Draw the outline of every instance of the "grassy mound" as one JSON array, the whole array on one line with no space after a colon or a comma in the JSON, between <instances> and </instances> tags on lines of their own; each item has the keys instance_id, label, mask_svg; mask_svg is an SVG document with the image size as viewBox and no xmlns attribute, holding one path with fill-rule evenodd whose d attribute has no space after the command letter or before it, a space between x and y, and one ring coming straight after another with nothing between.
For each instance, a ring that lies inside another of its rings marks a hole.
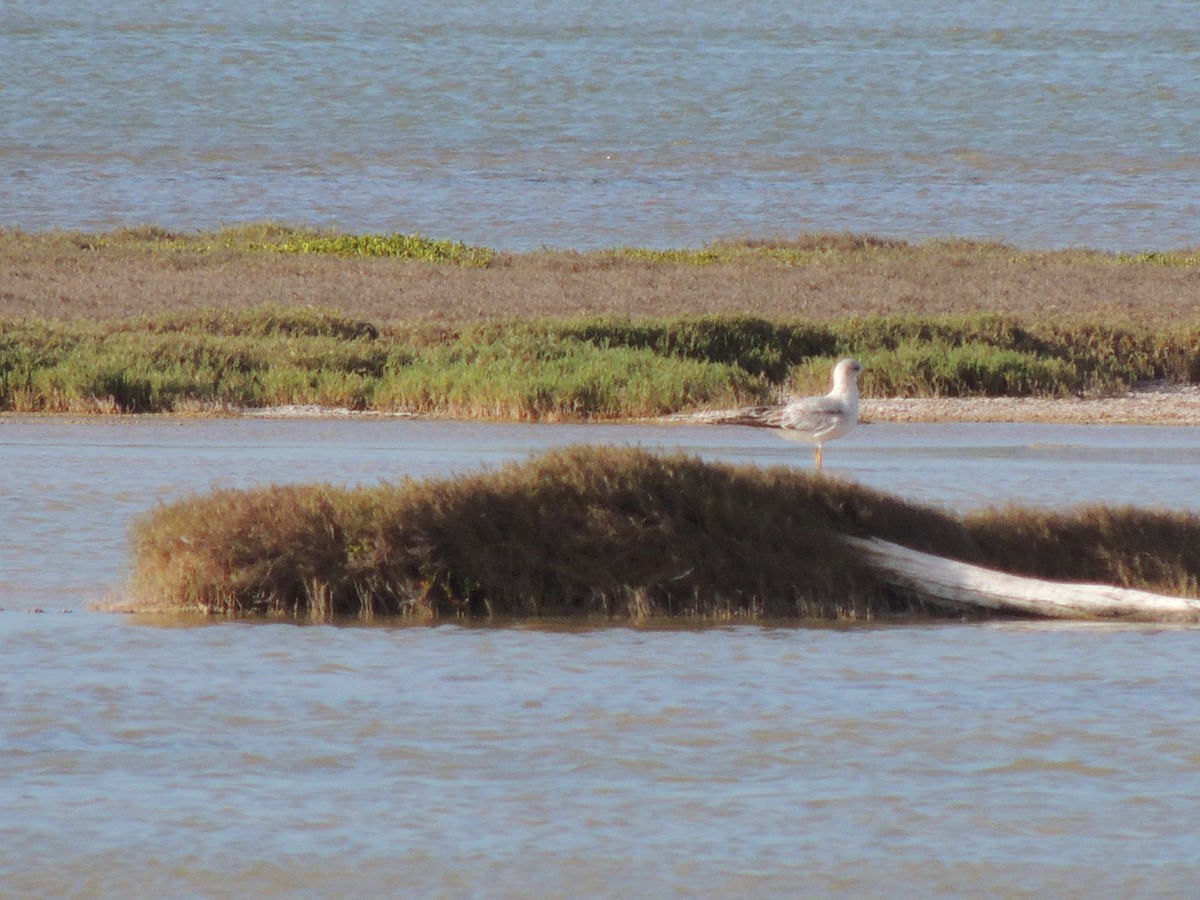
<instances>
[{"instance_id":1,"label":"grassy mound","mask_svg":"<svg viewBox=\"0 0 1200 900\"><path fill-rule=\"evenodd\" d=\"M323 620L344 616L474 617L581 616L624 620L655 616L695 616L709 619L801 617L874 618L924 613L921 604L885 585L838 534L883 537L918 549L1036 576L1095 580L1195 596L1200 578L1200 517L1098 508L1057 515L1010 510L962 520L855 484L787 468L762 469L710 464L683 455L657 456L640 450L579 447L470 477L351 490L322 485L224 491L163 506L144 517L134 528L128 609L279 615Z\"/></svg>"}]
</instances>

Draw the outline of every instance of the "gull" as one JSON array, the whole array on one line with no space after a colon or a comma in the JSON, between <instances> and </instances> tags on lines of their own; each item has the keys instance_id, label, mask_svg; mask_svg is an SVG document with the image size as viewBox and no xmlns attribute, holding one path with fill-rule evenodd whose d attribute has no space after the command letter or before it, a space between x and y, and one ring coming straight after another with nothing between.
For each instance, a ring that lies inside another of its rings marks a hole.
<instances>
[{"instance_id":1,"label":"gull","mask_svg":"<svg viewBox=\"0 0 1200 900\"><path fill-rule=\"evenodd\" d=\"M822 450L824 442L845 436L857 423L859 408L859 394L856 378L864 368L857 359L846 358L837 363L832 372L833 387L828 394L815 397L795 398L783 404L753 408L737 416L722 420L726 423L780 429L783 437L790 440L805 442L815 445L815 465L819 471L822 467Z\"/></svg>"}]
</instances>

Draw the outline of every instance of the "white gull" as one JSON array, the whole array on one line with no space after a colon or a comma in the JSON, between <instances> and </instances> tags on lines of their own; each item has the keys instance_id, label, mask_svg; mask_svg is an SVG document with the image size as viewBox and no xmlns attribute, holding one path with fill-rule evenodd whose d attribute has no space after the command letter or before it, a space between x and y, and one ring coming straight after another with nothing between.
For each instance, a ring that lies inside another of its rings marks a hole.
<instances>
[{"instance_id":1,"label":"white gull","mask_svg":"<svg viewBox=\"0 0 1200 900\"><path fill-rule=\"evenodd\" d=\"M814 397L796 398L782 404L753 408L734 417L723 419L724 423L781 429L783 438L814 444L816 469L822 469L822 449L825 442L844 436L857 424L859 409L859 393L856 378L864 368L857 359L846 358L838 362L833 371L833 387L827 395Z\"/></svg>"}]
</instances>

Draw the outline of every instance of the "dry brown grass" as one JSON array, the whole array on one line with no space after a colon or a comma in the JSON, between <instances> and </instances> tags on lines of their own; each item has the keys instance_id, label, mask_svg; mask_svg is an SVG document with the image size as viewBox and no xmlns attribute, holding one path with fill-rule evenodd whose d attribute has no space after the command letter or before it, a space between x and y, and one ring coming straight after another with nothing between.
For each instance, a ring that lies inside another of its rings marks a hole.
<instances>
[{"instance_id":1,"label":"dry brown grass","mask_svg":"<svg viewBox=\"0 0 1200 900\"><path fill-rule=\"evenodd\" d=\"M734 260L704 264L642 260L623 254L558 252L500 256L486 269L424 262L273 253L246 249L255 233L269 234L272 225L242 231L225 246L201 236L178 236L147 230L103 236L0 231L0 316L31 316L60 319L124 319L168 311L239 310L265 305L330 308L383 325L411 322L459 322L516 317L573 317L606 314L638 318L707 314L750 314L776 320L832 320L848 316L939 315L987 311L1026 320L1088 320L1162 328L1196 320L1200 289L1200 266L1136 263L1089 251L1025 252L997 245L950 241L909 244L849 236L810 236L785 246L805 253L803 264L782 264L763 252L744 253ZM742 249L764 251L772 247L746 241Z\"/></svg>"},{"instance_id":2,"label":"dry brown grass","mask_svg":"<svg viewBox=\"0 0 1200 900\"><path fill-rule=\"evenodd\" d=\"M767 469L706 463L680 454L660 456L631 448L574 447L484 473L447 479L347 489L321 484L220 491L158 507L134 526L132 572L124 609L283 614L326 621L337 616L490 617L571 616L616 619L687 615L719 621L746 618L865 618L944 614L887 583L841 535L882 538L928 552L1043 578L1097 581L1195 597L1200 587L1200 516L1097 507L1059 513L1013 508L961 518L847 481L785 467Z\"/></svg>"}]
</instances>

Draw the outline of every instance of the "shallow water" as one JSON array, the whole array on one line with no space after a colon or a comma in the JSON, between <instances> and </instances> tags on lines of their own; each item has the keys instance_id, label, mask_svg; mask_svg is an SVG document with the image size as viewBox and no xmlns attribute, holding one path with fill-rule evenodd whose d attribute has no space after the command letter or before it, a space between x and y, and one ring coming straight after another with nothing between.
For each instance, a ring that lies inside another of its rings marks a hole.
<instances>
[{"instance_id":1,"label":"shallow water","mask_svg":"<svg viewBox=\"0 0 1200 900\"><path fill-rule=\"evenodd\" d=\"M885 629L541 630L460 628L304 628L276 625L156 630L101 616L0 616L4 647L0 873L13 895L407 895L501 896L826 895L1187 896L1200 861L1193 830L1200 769L1195 631L1008 625Z\"/></svg>"},{"instance_id":2,"label":"shallow water","mask_svg":"<svg viewBox=\"0 0 1200 900\"><path fill-rule=\"evenodd\" d=\"M319 479L349 484L468 471L576 441L630 443L755 464L811 465L808 452L753 428L529 426L408 421L130 420L0 420L0 723L0 892L16 896L675 895L1188 895L1200 862L1192 828L1200 786L1200 629L1020 624L884 627L577 628L424 626L322 627L236 623L192 625L90 612L86 606L120 584L128 522L159 501L214 487ZM1200 510L1200 429L1177 428L866 425L827 450L829 472L960 510L1014 499L1053 506L1092 500Z\"/></svg>"},{"instance_id":3,"label":"shallow water","mask_svg":"<svg viewBox=\"0 0 1200 900\"><path fill-rule=\"evenodd\" d=\"M612 2L591 6L560 0L441 4L300 0L283 9L262 0L61 2L0 4L0 225L34 228L97 228L150 222L181 230L269 218L352 230L405 230L513 249L699 245L723 236L788 236L811 230L871 232L909 238L958 235L1038 246L1086 245L1116 250L1195 246L1199 216L1200 26L1187 0L1128 3L1088 0L1070 4L864 0L858 3Z\"/></svg>"}]
</instances>

